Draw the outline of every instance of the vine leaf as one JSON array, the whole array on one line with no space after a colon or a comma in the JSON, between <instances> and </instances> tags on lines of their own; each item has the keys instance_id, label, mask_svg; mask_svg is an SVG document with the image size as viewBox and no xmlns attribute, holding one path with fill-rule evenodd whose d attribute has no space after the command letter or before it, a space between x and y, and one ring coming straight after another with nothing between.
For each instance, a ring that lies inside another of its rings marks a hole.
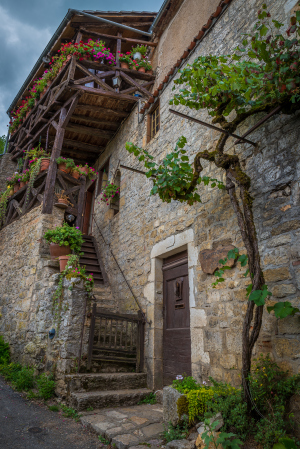
<instances>
[{"instance_id":1,"label":"vine leaf","mask_svg":"<svg viewBox=\"0 0 300 449\"><path fill-rule=\"evenodd\" d=\"M252 292L251 293L249 297L250 302L252 299L257 306L261 306L265 304L265 300L267 297L272 295L272 293L268 291L268 289L267 285L263 285L263 289L261 290L256 290Z\"/></svg>"},{"instance_id":2,"label":"vine leaf","mask_svg":"<svg viewBox=\"0 0 300 449\"><path fill-rule=\"evenodd\" d=\"M292 316L296 314L295 313L299 312L298 308L292 306L290 302L286 301L287 302L279 302L272 306L267 307L267 310L270 314L273 310L276 317L277 318L284 318L288 316Z\"/></svg>"}]
</instances>

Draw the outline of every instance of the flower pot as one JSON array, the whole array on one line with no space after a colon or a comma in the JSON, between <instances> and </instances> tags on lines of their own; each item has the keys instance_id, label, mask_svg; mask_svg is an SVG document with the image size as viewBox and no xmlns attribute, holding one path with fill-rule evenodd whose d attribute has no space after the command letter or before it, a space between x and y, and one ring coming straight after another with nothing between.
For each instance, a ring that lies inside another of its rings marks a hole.
<instances>
[{"instance_id":1,"label":"flower pot","mask_svg":"<svg viewBox=\"0 0 300 449\"><path fill-rule=\"evenodd\" d=\"M137 71L137 70L136 66L132 66L131 69L132 70Z\"/></svg>"},{"instance_id":2,"label":"flower pot","mask_svg":"<svg viewBox=\"0 0 300 449\"><path fill-rule=\"evenodd\" d=\"M127 68L129 68L129 64L126 62L121 62L120 65L121 63L121 68L129 69Z\"/></svg>"},{"instance_id":3,"label":"flower pot","mask_svg":"<svg viewBox=\"0 0 300 449\"><path fill-rule=\"evenodd\" d=\"M44 158L41 160L40 171L40 172L48 169L50 164L50 159L48 158Z\"/></svg>"},{"instance_id":4,"label":"flower pot","mask_svg":"<svg viewBox=\"0 0 300 449\"><path fill-rule=\"evenodd\" d=\"M69 255L71 252L71 250L69 246L61 246L58 244L54 243L50 243L50 251L51 259L56 259L60 256L62 256Z\"/></svg>"},{"instance_id":5,"label":"flower pot","mask_svg":"<svg viewBox=\"0 0 300 449\"><path fill-rule=\"evenodd\" d=\"M60 204L62 204L68 206L68 200L60 198L58 200L59 205Z\"/></svg>"},{"instance_id":6,"label":"flower pot","mask_svg":"<svg viewBox=\"0 0 300 449\"><path fill-rule=\"evenodd\" d=\"M70 54L68 55L67 56L67 60L66 58L67 62L72 58L72 55Z\"/></svg>"},{"instance_id":7,"label":"flower pot","mask_svg":"<svg viewBox=\"0 0 300 449\"><path fill-rule=\"evenodd\" d=\"M48 80L47 83L47 88L49 88L52 82L52 80Z\"/></svg>"},{"instance_id":8,"label":"flower pot","mask_svg":"<svg viewBox=\"0 0 300 449\"><path fill-rule=\"evenodd\" d=\"M65 163L61 163L58 165L58 169L68 174L69 172L70 174L71 169L66 167L66 164Z\"/></svg>"},{"instance_id":9,"label":"flower pot","mask_svg":"<svg viewBox=\"0 0 300 449\"><path fill-rule=\"evenodd\" d=\"M136 52L133 56L133 59L137 61L142 59L142 54L140 52Z\"/></svg>"},{"instance_id":10,"label":"flower pot","mask_svg":"<svg viewBox=\"0 0 300 449\"><path fill-rule=\"evenodd\" d=\"M80 168L81 173L86 176L88 175L88 169L89 171L88 167L84 167Z\"/></svg>"},{"instance_id":11,"label":"flower pot","mask_svg":"<svg viewBox=\"0 0 300 449\"><path fill-rule=\"evenodd\" d=\"M25 186L25 182L21 181L20 184L20 188L24 187Z\"/></svg>"},{"instance_id":12,"label":"flower pot","mask_svg":"<svg viewBox=\"0 0 300 449\"><path fill-rule=\"evenodd\" d=\"M139 67L138 71L141 72L145 73L145 67Z\"/></svg>"},{"instance_id":13,"label":"flower pot","mask_svg":"<svg viewBox=\"0 0 300 449\"><path fill-rule=\"evenodd\" d=\"M19 182L18 184L17 182L14 186L14 193L16 193L20 188Z\"/></svg>"},{"instance_id":14,"label":"flower pot","mask_svg":"<svg viewBox=\"0 0 300 449\"><path fill-rule=\"evenodd\" d=\"M63 256L59 256L60 272L63 272L65 269L69 259L70 255L65 255Z\"/></svg>"},{"instance_id":15,"label":"flower pot","mask_svg":"<svg viewBox=\"0 0 300 449\"><path fill-rule=\"evenodd\" d=\"M80 175L81 174L77 171L74 171L74 169L71 173L72 177L76 178L74 179L79 179Z\"/></svg>"}]
</instances>

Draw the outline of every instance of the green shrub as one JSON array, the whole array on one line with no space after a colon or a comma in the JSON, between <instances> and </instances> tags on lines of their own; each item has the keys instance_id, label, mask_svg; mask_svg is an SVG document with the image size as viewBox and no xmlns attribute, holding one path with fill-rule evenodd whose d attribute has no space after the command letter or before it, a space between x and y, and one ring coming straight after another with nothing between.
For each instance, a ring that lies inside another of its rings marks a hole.
<instances>
[{"instance_id":1,"label":"green shrub","mask_svg":"<svg viewBox=\"0 0 300 449\"><path fill-rule=\"evenodd\" d=\"M169 422L168 427L164 426L163 437L167 443L174 440L185 439L188 433L188 421L183 419L182 423L181 423L176 426L174 426Z\"/></svg>"},{"instance_id":2,"label":"green shrub","mask_svg":"<svg viewBox=\"0 0 300 449\"><path fill-rule=\"evenodd\" d=\"M61 408L64 413L64 417L67 417L75 419L77 421L78 421L80 416L75 409L67 407L68 406L62 405L61 404Z\"/></svg>"},{"instance_id":3,"label":"green shrub","mask_svg":"<svg viewBox=\"0 0 300 449\"><path fill-rule=\"evenodd\" d=\"M55 386L55 382L52 375L48 376L44 373L37 378L36 382L39 394L39 396L45 400L50 399L54 394Z\"/></svg>"},{"instance_id":4,"label":"green shrub","mask_svg":"<svg viewBox=\"0 0 300 449\"><path fill-rule=\"evenodd\" d=\"M66 222L60 227L56 227L55 229L46 231L44 237L48 243L55 243L61 246L70 246L71 250L72 250L76 253L80 253L81 247L84 241L82 237L82 232L75 227L69 226Z\"/></svg>"},{"instance_id":5,"label":"green shrub","mask_svg":"<svg viewBox=\"0 0 300 449\"><path fill-rule=\"evenodd\" d=\"M34 369L30 367L22 367L20 371L16 374L15 379L13 382L14 387L19 391L25 390L26 391L32 389L34 386Z\"/></svg>"},{"instance_id":6,"label":"green shrub","mask_svg":"<svg viewBox=\"0 0 300 449\"><path fill-rule=\"evenodd\" d=\"M5 342L2 336L0 336L0 365L9 363L10 359L10 353L9 344Z\"/></svg>"},{"instance_id":7,"label":"green shrub","mask_svg":"<svg viewBox=\"0 0 300 449\"><path fill-rule=\"evenodd\" d=\"M48 408L49 410L54 412L58 412L60 409L58 405L50 405L52 406L48 406Z\"/></svg>"},{"instance_id":8,"label":"green shrub","mask_svg":"<svg viewBox=\"0 0 300 449\"><path fill-rule=\"evenodd\" d=\"M19 373L22 369L22 367L20 364L16 363L10 363L8 364L0 365L0 372L7 381L16 381Z\"/></svg>"},{"instance_id":9,"label":"green shrub","mask_svg":"<svg viewBox=\"0 0 300 449\"><path fill-rule=\"evenodd\" d=\"M139 401L138 404L138 405L145 404L154 404L158 401L156 401L156 397L154 393L151 392L151 393L144 398Z\"/></svg>"},{"instance_id":10,"label":"green shrub","mask_svg":"<svg viewBox=\"0 0 300 449\"><path fill-rule=\"evenodd\" d=\"M202 386L197 383L195 379L191 376L183 377L185 376L177 376L176 380L173 380L172 387L174 388L181 393L186 393L191 390L196 390L202 388Z\"/></svg>"}]
</instances>

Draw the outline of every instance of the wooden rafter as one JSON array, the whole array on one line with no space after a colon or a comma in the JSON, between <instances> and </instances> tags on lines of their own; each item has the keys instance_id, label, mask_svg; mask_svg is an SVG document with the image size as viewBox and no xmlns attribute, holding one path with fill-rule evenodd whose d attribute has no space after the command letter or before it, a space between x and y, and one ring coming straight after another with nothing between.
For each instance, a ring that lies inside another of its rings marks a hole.
<instances>
[{"instance_id":1,"label":"wooden rafter","mask_svg":"<svg viewBox=\"0 0 300 449\"><path fill-rule=\"evenodd\" d=\"M143 87L144 86L138 83L128 75L126 74L122 71L120 71L120 75L122 79L132 86L133 86L140 92L145 95L149 98L151 95L149 91Z\"/></svg>"},{"instance_id":2,"label":"wooden rafter","mask_svg":"<svg viewBox=\"0 0 300 449\"><path fill-rule=\"evenodd\" d=\"M76 120L89 123L92 123L99 126L110 126L116 129L119 127L119 123L112 121L104 120L92 117L90 117L83 115L74 115L71 117L71 121Z\"/></svg>"},{"instance_id":3,"label":"wooden rafter","mask_svg":"<svg viewBox=\"0 0 300 449\"><path fill-rule=\"evenodd\" d=\"M122 117L124 118L128 116L128 112L119 110L120 109L114 109L106 107L101 106L101 110L98 106L87 104L78 104L76 108L76 110L81 111L86 111L97 112L98 114L102 112L106 114L104 115L108 115L110 114L117 117Z\"/></svg>"},{"instance_id":4,"label":"wooden rafter","mask_svg":"<svg viewBox=\"0 0 300 449\"><path fill-rule=\"evenodd\" d=\"M113 99L116 100L123 101L131 103L135 103L138 99L135 97L129 95L113 92L103 91L105 90L83 86L76 86L74 85L70 87L73 90L81 91L95 95Z\"/></svg>"},{"instance_id":5,"label":"wooden rafter","mask_svg":"<svg viewBox=\"0 0 300 449\"><path fill-rule=\"evenodd\" d=\"M106 130L95 128L85 126L71 123L69 123L66 129L68 131L76 133L88 135L95 136L106 139L110 139L115 133L114 131Z\"/></svg>"},{"instance_id":6,"label":"wooden rafter","mask_svg":"<svg viewBox=\"0 0 300 449\"><path fill-rule=\"evenodd\" d=\"M90 71L81 65L82 64L77 63L76 65L78 69L84 73L85 74L92 77L94 81L104 89L111 92L114 92L114 89L105 83L99 76L93 74L92 75Z\"/></svg>"},{"instance_id":7,"label":"wooden rafter","mask_svg":"<svg viewBox=\"0 0 300 449\"><path fill-rule=\"evenodd\" d=\"M96 37L109 39L116 40L120 38L118 36L110 35L93 31L89 30L85 28L80 28L80 31L82 34L94 36ZM137 44L146 45L151 47L155 47L158 45L157 43L144 40L129 38L121 37L122 42L128 42L133 44Z\"/></svg>"},{"instance_id":8,"label":"wooden rafter","mask_svg":"<svg viewBox=\"0 0 300 449\"><path fill-rule=\"evenodd\" d=\"M69 145L75 148L80 148L78 149L84 150L95 153L99 153L103 148L98 146L89 144L82 142L76 140L64 139L64 143L65 145Z\"/></svg>"}]
</instances>

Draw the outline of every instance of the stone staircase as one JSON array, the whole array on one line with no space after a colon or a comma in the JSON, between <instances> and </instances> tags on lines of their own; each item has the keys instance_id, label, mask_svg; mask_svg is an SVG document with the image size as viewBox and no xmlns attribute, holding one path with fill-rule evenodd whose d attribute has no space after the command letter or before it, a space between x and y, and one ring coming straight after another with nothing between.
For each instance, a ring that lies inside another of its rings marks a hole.
<instances>
[{"instance_id":1,"label":"stone staircase","mask_svg":"<svg viewBox=\"0 0 300 449\"><path fill-rule=\"evenodd\" d=\"M152 391L146 388L146 373L98 373L88 374L85 373L81 374L65 375L70 406L80 411L90 408L98 409L106 407L113 407L125 405L128 406L137 404L142 399L146 397Z\"/></svg>"},{"instance_id":2,"label":"stone staircase","mask_svg":"<svg viewBox=\"0 0 300 449\"><path fill-rule=\"evenodd\" d=\"M97 252L96 244L92 236L83 235L84 242L80 250L85 254L80 257L79 263L86 266L86 272L89 274L93 274L95 284L100 284L100 285L104 283L104 279L99 260Z\"/></svg>"}]
</instances>

